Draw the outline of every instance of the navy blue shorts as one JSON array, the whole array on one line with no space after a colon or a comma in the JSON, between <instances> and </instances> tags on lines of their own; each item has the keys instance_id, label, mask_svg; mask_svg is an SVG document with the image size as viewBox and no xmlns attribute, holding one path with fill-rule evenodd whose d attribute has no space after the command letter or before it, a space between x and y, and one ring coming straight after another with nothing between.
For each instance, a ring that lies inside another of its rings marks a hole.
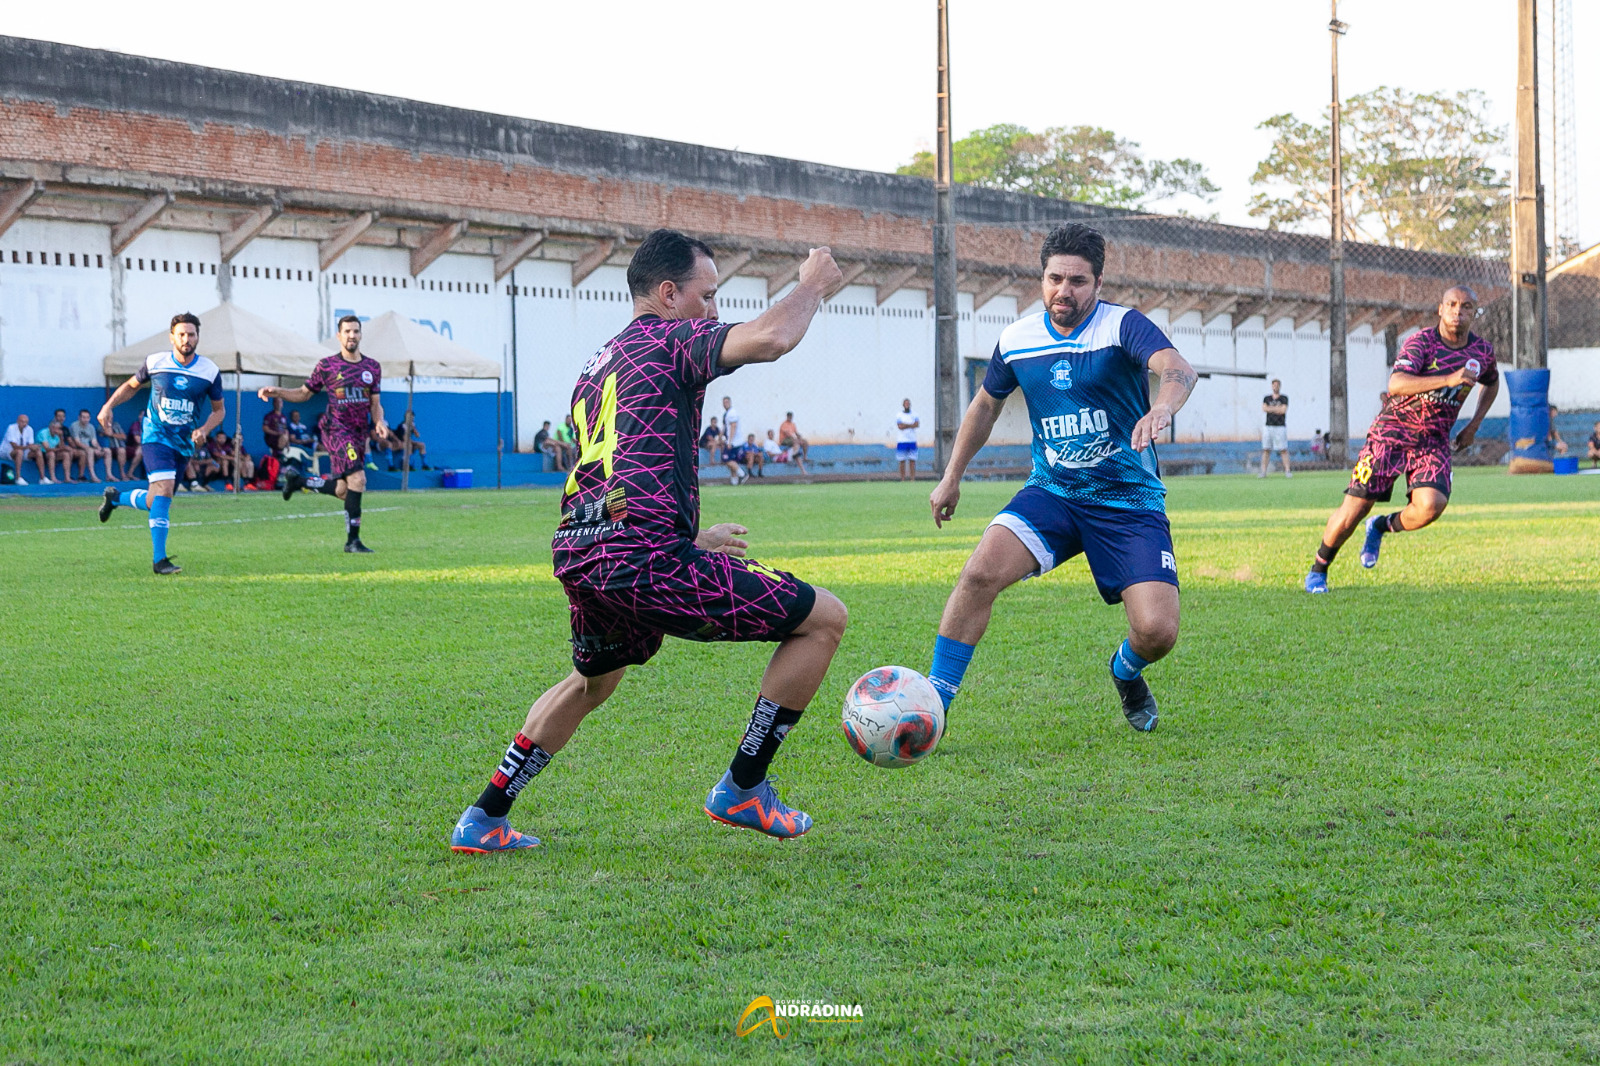
<instances>
[{"instance_id":1,"label":"navy blue shorts","mask_svg":"<svg viewBox=\"0 0 1600 1066\"><path fill-rule=\"evenodd\" d=\"M1165 515L1155 511L1103 507L1067 500L1032 484L1023 488L990 524L1006 527L1030 550L1039 565L1033 576L1040 575L1083 552L1101 595L1107 604L1121 603L1124 588L1152 580L1179 586L1169 524Z\"/></svg>"},{"instance_id":2,"label":"navy blue shorts","mask_svg":"<svg viewBox=\"0 0 1600 1066\"><path fill-rule=\"evenodd\" d=\"M151 442L141 444L141 457L147 473L147 481L152 483L167 480L180 480L186 469L188 458L170 447L159 443Z\"/></svg>"}]
</instances>

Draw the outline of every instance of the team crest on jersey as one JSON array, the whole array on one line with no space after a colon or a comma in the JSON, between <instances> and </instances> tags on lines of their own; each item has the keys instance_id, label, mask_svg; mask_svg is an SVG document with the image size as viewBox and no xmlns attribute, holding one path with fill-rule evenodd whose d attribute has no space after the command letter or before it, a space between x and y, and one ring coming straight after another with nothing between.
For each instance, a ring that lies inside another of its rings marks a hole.
<instances>
[{"instance_id":1,"label":"team crest on jersey","mask_svg":"<svg viewBox=\"0 0 1600 1066\"><path fill-rule=\"evenodd\" d=\"M1050 383L1056 389L1065 391L1071 388L1071 363L1065 359L1061 359L1052 365Z\"/></svg>"},{"instance_id":2,"label":"team crest on jersey","mask_svg":"<svg viewBox=\"0 0 1600 1066\"><path fill-rule=\"evenodd\" d=\"M366 384L371 384L373 380L371 372L367 370L363 370L361 373L361 380Z\"/></svg>"},{"instance_id":3,"label":"team crest on jersey","mask_svg":"<svg viewBox=\"0 0 1600 1066\"><path fill-rule=\"evenodd\" d=\"M613 356L612 344L608 343L588 359L580 371L580 376L586 376L596 373L607 365Z\"/></svg>"},{"instance_id":4,"label":"team crest on jersey","mask_svg":"<svg viewBox=\"0 0 1600 1066\"><path fill-rule=\"evenodd\" d=\"M184 376L180 375L174 377L173 382L174 388L180 391L186 390L188 386L188 378Z\"/></svg>"}]
</instances>

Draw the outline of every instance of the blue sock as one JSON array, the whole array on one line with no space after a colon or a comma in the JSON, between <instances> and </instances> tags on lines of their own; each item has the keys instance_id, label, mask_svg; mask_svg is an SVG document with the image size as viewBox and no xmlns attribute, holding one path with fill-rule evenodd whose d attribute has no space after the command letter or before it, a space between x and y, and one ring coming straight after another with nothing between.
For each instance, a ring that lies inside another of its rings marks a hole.
<instances>
[{"instance_id":1,"label":"blue sock","mask_svg":"<svg viewBox=\"0 0 1600 1066\"><path fill-rule=\"evenodd\" d=\"M938 635L936 641L929 679L939 693L946 711L958 693L965 673L975 650L975 646Z\"/></svg>"},{"instance_id":2,"label":"blue sock","mask_svg":"<svg viewBox=\"0 0 1600 1066\"><path fill-rule=\"evenodd\" d=\"M153 548L153 563L167 557L166 541L168 533L171 498L163 496L150 496L148 500L150 514L149 525Z\"/></svg>"},{"instance_id":3,"label":"blue sock","mask_svg":"<svg viewBox=\"0 0 1600 1066\"><path fill-rule=\"evenodd\" d=\"M148 491L143 489L136 489L129 493L122 505L141 510L150 510L150 495Z\"/></svg>"},{"instance_id":4,"label":"blue sock","mask_svg":"<svg viewBox=\"0 0 1600 1066\"><path fill-rule=\"evenodd\" d=\"M1150 661L1143 658L1134 652L1126 638L1112 658L1112 671L1117 678L1124 681L1130 681L1139 677L1146 666L1150 665Z\"/></svg>"}]
</instances>

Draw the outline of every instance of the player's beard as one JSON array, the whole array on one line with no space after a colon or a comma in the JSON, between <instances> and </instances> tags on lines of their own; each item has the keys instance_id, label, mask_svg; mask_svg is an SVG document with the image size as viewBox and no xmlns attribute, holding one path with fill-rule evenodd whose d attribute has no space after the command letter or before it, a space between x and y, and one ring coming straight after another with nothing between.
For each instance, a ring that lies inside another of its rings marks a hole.
<instances>
[{"instance_id":1,"label":"player's beard","mask_svg":"<svg viewBox=\"0 0 1600 1066\"><path fill-rule=\"evenodd\" d=\"M1069 330L1081 324L1087 313L1093 308L1097 298L1097 294L1091 296L1086 304L1081 305L1075 300L1068 298L1067 303L1067 312L1063 314L1057 311L1054 303L1050 309L1050 315L1052 323L1059 330Z\"/></svg>"}]
</instances>

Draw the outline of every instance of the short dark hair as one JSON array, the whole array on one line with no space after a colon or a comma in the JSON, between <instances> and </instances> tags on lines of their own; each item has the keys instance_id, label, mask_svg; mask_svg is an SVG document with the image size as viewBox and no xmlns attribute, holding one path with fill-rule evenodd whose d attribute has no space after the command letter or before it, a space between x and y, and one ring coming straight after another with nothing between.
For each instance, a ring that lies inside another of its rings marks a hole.
<instances>
[{"instance_id":1,"label":"short dark hair","mask_svg":"<svg viewBox=\"0 0 1600 1066\"><path fill-rule=\"evenodd\" d=\"M180 324L186 323L194 326L198 333L201 323L199 318L191 312L183 312L173 317L169 327L169 332L174 329Z\"/></svg>"},{"instance_id":2,"label":"short dark hair","mask_svg":"<svg viewBox=\"0 0 1600 1066\"><path fill-rule=\"evenodd\" d=\"M1068 223L1056 227L1045 238L1040 252L1041 270L1045 269L1053 256L1062 255L1079 256L1089 262L1094 276L1099 279L1103 274L1105 257L1105 239L1099 232L1081 223Z\"/></svg>"},{"instance_id":3,"label":"short dark hair","mask_svg":"<svg viewBox=\"0 0 1600 1066\"><path fill-rule=\"evenodd\" d=\"M697 256L703 256L714 261L715 256L711 248L703 242L672 229L658 229L648 234L635 252L627 269L627 280L630 293L635 298L651 295L661 283L669 280L680 286L686 283L695 270Z\"/></svg>"},{"instance_id":4,"label":"short dark hair","mask_svg":"<svg viewBox=\"0 0 1600 1066\"><path fill-rule=\"evenodd\" d=\"M353 314L349 314L338 319L336 325L336 332L341 329L346 322L353 322L360 328L361 322L359 317Z\"/></svg>"}]
</instances>

